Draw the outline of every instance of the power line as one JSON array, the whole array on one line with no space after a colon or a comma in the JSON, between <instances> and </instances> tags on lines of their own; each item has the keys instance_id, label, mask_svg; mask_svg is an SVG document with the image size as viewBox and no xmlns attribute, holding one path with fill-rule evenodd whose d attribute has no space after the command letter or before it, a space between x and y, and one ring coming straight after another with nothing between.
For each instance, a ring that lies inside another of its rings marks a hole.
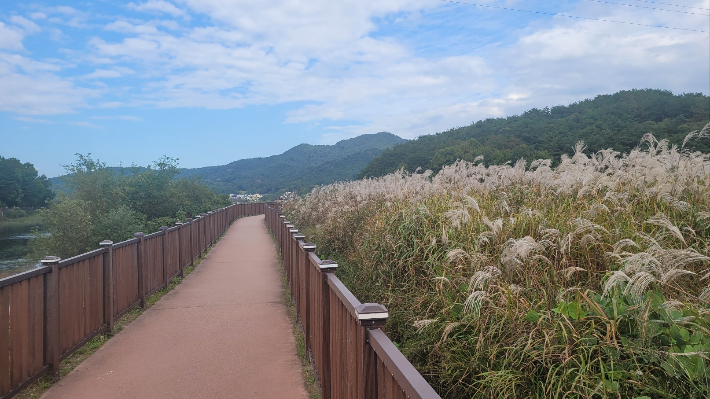
<instances>
[{"instance_id":1,"label":"power line","mask_svg":"<svg viewBox=\"0 0 710 399\"><path fill-rule=\"evenodd\" d=\"M687 31L703 33L707 33L707 31L698 30L692 29L671 27L637 23L625 21L610 20L597 18L583 17L565 14L544 12L542 11L525 10L506 7L495 6L491 5L465 2L453 0L439 0L444 2L488 8L510 11L523 12L535 14L547 15L563 17L575 19L588 20L623 24L640 26L666 29Z\"/></svg>"},{"instance_id":2,"label":"power line","mask_svg":"<svg viewBox=\"0 0 710 399\"><path fill-rule=\"evenodd\" d=\"M661 11L680 13L687 14L706 16L710 16L710 15L706 14L702 14L693 12L679 10L675 10L663 9L654 7L634 5L628 4L618 3L600 0L586 0L588 1L614 5L631 7L649 9Z\"/></svg>"},{"instance_id":3,"label":"power line","mask_svg":"<svg viewBox=\"0 0 710 399\"><path fill-rule=\"evenodd\" d=\"M710 9L706 8L697 7L681 5L668 3L655 2L646 0L633 0L636 1L653 4L663 5L679 7L685 8L696 9L707 11L710 11Z\"/></svg>"}]
</instances>

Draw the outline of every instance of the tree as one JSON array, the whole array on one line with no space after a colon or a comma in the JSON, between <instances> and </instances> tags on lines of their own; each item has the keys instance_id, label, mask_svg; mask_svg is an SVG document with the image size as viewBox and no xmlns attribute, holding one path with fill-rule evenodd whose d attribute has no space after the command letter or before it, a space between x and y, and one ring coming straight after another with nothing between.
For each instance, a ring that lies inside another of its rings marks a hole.
<instances>
[{"instance_id":1,"label":"tree","mask_svg":"<svg viewBox=\"0 0 710 399\"><path fill-rule=\"evenodd\" d=\"M46 201L55 197L50 188L50 183L44 174L39 176L37 171L31 163L21 163L17 158L4 158L0 155L0 206L19 207L41 207L45 205Z\"/></svg>"},{"instance_id":2,"label":"tree","mask_svg":"<svg viewBox=\"0 0 710 399\"><path fill-rule=\"evenodd\" d=\"M31 242L31 252L36 259L50 254L62 257L73 256L98 247L100 241L107 239L117 242L131 238L136 231L155 232L162 225L170 225L189 216L231 204L226 195L219 196L195 179L174 179L178 171L177 159L164 156L147 168L133 166L127 170L108 167L102 162L87 155L77 154L77 162L64 166L70 174L63 178L69 187L70 193L59 197L50 204L49 208L41 213L47 234L36 233L36 239Z\"/></svg>"},{"instance_id":3,"label":"tree","mask_svg":"<svg viewBox=\"0 0 710 399\"><path fill-rule=\"evenodd\" d=\"M86 202L88 211L92 216L96 218L112 209L116 208L121 204L123 195L121 186L119 184L119 177L117 172L112 168L107 167L105 163L97 159L91 158L91 154L84 155L76 153L77 161L71 164L63 165L68 174L62 177L69 188L72 198L78 199Z\"/></svg>"}]
</instances>

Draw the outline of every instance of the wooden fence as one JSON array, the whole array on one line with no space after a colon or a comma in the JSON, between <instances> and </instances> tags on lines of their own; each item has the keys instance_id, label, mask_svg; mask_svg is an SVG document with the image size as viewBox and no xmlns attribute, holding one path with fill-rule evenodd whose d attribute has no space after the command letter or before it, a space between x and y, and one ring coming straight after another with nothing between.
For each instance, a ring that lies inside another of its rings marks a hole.
<instances>
[{"instance_id":1,"label":"wooden fence","mask_svg":"<svg viewBox=\"0 0 710 399\"><path fill-rule=\"evenodd\" d=\"M304 241L305 237L277 210L267 206L265 210L267 222L279 245L292 297L304 332L306 348L318 375L323 399L358 399L441 398L394 345L381 329L389 315L387 309L380 304L360 303L334 274L338 264L329 260L320 260L314 253L315 245Z\"/></svg>"},{"instance_id":2,"label":"wooden fence","mask_svg":"<svg viewBox=\"0 0 710 399\"><path fill-rule=\"evenodd\" d=\"M239 217L265 213L265 204L237 204L200 215L186 223L161 228L159 232L147 235L136 233L134 238L120 243L102 242L99 249L64 260L54 257L42 259L43 267L0 280L0 398L5 399L14 395L36 379L49 373L58 379L60 362L98 334L111 331L115 320L137 306L144 306L146 297L167 285L172 278L182 275L183 268L190 265Z\"/></svg>"}]
</instances>

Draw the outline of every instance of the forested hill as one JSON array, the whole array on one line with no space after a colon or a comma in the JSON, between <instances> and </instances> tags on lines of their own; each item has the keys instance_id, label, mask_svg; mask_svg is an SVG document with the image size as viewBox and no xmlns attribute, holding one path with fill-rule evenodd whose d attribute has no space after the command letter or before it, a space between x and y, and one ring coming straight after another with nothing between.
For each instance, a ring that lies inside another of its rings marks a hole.
<instances>
[{"instance_id":1,"label":"forested hill","mask_svg":"<svg viewBox=\"0 0 710 399\"><path fill-rule=\"evenodd\" d=\"M308 192L313 186L338 181L354 179L367 164L386 149L406 141L398 136L384 132L374 134L368 134L341 141L333 145L316 145L302 144L292 148L283 154L262 158L243 159L225 165L191 169L182 169L179 177L201 176L203 183L219 192L226 193L245 193L277 194L287 191Z\"/></svg>"},{"instance_id":2,"label":"forested hill","mask_svg":"<svg viewBox=\"0 0 710 399\"><path fill-rule=\"evenodd\" d=\"M576 142L583 140L587 146L587 153L609 148L622 152L628 152L636 146L644 134L650 132L658 139L667 139L673 144L681 145L685 136L691 131L700 129L710 121L710 98L699 93L675 95L669 91L645 89L618 92L610 95L602 95L566 106L530 110L522 114L505 118L486 119L464 127L455 128L438 134L423 136L399 145L385 151L364 168L358 177L374 177L393 172L402 167L411 172L420 167L437 171L444 165L450 164L459 159L472 161L481 154L486 164L499 164L524 158L528 161L543 158L558 161L563 153L571 153ZM685 147L710 153L709 140L690 141Z\"/></svg>"}]
</instances>

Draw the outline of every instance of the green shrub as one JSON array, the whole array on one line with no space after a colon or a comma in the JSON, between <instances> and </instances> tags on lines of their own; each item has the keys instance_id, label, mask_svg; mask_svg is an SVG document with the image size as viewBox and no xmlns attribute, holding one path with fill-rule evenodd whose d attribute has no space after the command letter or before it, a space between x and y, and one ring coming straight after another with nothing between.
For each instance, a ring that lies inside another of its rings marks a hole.
<instances>
[{"instance_id":1,"label":"green shrub","mask_svg":"<svg viewBox=\"0 0 710 399\"><path fill-rule=\"evenodd\" d=\"M4 213L6 217L10 219L14 219L27 216L27 212L19 208L10 208L6 210L5 209Z\"/></svg>"}]
</instances>

